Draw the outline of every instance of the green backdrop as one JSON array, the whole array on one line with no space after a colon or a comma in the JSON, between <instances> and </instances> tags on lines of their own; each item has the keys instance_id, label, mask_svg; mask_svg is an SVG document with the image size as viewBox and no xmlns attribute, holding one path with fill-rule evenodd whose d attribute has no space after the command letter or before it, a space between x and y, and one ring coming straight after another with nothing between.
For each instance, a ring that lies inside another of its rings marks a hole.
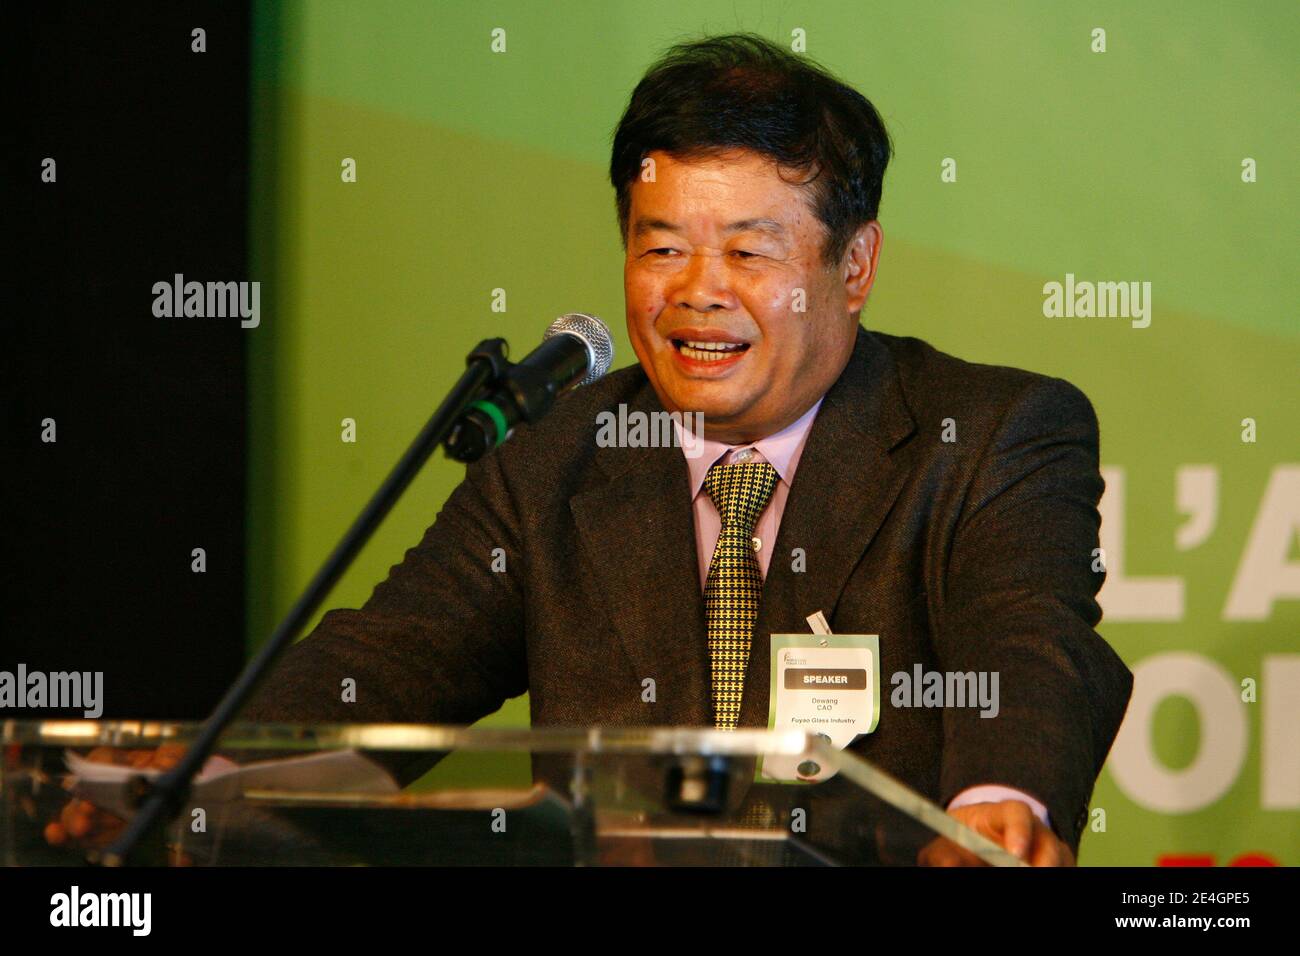
<instances>
[{"instance_id":1,"label":"green backdrop","mask_svg":"<svg viewBox=\"0 0 1300 956\"><path fill-rule=\"evenodd\" d=\"M1255 853L1286 865L1300 861L1300 420L1296 397L1300 347L1295 295L1300 7L1293 3L774 3L690 2L260 3L255 4L253 277L263 281L263 323L251 332L250 646L262 640L424 421L479 338L500 334L526 352L552 317L576 309L601 315L615 332L618 366L634 361L623 326L622 259L606 172L610 134L637 79L669 42L706 33L752 30L805 50L867 95L882 113L897 148L884 185L880 274L862 320L869 328L917 336L969 360L1015 365L1070 379L1090 396L1101 420L1107 581L1102 632L1138 675L1135 702L1096 790L1083 863L1145 865L1189 854L1222 865ZM432 460L333 594L330 606L359 606L429 523L464 471L439 456ZM1151 320L1045 317L1044 283L1077 280L1151 283ZM526 724L527 701L515 700L489 721ZM356 420L356 442L341 441L343 418ZM506 312L492 311L493 289L506 290ZM344 182L344 160L355 160L355 182Z\"/></svg>"}]
</instances>

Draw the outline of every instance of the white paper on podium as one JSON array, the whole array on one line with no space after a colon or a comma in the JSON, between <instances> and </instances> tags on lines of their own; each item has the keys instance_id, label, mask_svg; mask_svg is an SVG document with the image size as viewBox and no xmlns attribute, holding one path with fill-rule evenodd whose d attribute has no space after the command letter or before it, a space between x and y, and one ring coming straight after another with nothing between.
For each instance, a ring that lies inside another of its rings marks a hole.
<instances>
[{"instance_id":1,"label":"white paper on podium","mask_svg":"<svg viewBox=\"0 0 1300 956\"><path fill-rule=\"evenodd\" d=\"M189 804L220 803L237 799L250 790L319 791L338 793L396 793L401 789L383 769L354 750L324 752L239 765L219 756L210 757L194 781ZM78 796L123 819L129 819L134 813L127 796L126 783L135 776L159 777L164 771L90 761L68 750L64 759L73 776L73 790Z\"/></svg>"}]
</instances>

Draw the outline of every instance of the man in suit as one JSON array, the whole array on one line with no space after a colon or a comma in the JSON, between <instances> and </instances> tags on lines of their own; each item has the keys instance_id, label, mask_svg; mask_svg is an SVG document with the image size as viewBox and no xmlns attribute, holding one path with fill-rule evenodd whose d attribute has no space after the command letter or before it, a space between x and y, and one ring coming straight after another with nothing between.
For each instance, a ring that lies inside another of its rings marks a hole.
<instances>
[{"instance_id":1,"label":"man in suit","mask_svg":"<svg viewBox=\"0 0 1300 956\"><path fill-rule=\"evenodd\" d=\"M733 35L676 46L640 82L616 133L611 167L624 243L627 325L639 362L563 398L549 416L471 466L428 531L360 610L336 610L289 652L244 715L250 719L471 723L528 691L533 725L764 727L768 718L770 634L807 632L806 616L821 610L836 633L880 635L881 675L930 671L999 674L999 711L991 720L974 708L893 706L885 687L878 726L852 749L1035 864L1073 863L1093 785L1127 706L1132 674L1093 629L1098 622L1098 427L1088 399L1065 381L1014 369L966 363L915 339L869 332L858 323L878 266L884 236L876 216L891 146L871 103L810 63L758 38ZM681 447L611 447L597 438L602 415L687 412L703 414L703 455L689 459ZM969 862L963 851L941 843L925 862ZM356 702L339 699L342 679L356 680ZM654 701L642 698L645 679L654 680Z\"/></svg>"}]
</instances>

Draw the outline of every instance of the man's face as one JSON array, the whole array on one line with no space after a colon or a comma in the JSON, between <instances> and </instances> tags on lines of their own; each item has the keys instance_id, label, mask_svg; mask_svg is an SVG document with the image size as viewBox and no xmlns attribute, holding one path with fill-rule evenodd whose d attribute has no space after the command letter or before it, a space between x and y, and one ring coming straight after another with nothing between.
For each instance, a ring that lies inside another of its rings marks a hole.
<instances>
[{"instance_id":1,"label":"man's face","mask_svg":"<svg viewBox=\"0 0 1300 956\"><path fill-rule=\"evenodd\" d=\"M703 413L706 436L733 444L757 440L788 426L807 410L837 379L852 353L859 311L873 282L882 236L875 220L860 230L840 263L828 270L821 261L824 228L810 208L805 189L782 180L771 161L748 150L687 162L653 151L654 182L638 180L632 185L624 279L628 331L634 350L666 410Z\"/></svg>"}]
</instances>

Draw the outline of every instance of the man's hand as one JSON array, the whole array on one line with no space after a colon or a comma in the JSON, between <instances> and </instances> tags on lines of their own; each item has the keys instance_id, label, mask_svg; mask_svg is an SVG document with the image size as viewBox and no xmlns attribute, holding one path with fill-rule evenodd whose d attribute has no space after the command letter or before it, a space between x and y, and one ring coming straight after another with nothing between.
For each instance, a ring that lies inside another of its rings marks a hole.
<instances>
[{"instance_id":1,"label":"man's hand","mask_svg":"<svg viewBox=\"0 0 1300 956\"><path fill-rule=\"evenodd\" d=\"M948 814L963 824L999 844L1016 856L1034 866L1073 866L1077 863L1071 849L1033 814L1028 805L1019 800L1010 799L999 802L976 803L948 810ZM985 865L976 856L942 836L925 845L918 855L917 864L925 866L972 866Z\"/></svg>"},{"instance_id":2,"label":"man's hand","mask_svg":"<svg viewBox=\"0 0 1300 956\"><path fill-rule=\"evenodd\" d=\"M121 833L125 825L125 821L85 800L73 797L63 808L58 819L46 824L44 838L53 846L68 845L91 849L101 849L112 843ZM153 750L127 750L105 747L94 748L87 756L88 760L147 769L169 770L176 765L187 749L184 745L164 744Z\"/></svg>"}]
</instances>

